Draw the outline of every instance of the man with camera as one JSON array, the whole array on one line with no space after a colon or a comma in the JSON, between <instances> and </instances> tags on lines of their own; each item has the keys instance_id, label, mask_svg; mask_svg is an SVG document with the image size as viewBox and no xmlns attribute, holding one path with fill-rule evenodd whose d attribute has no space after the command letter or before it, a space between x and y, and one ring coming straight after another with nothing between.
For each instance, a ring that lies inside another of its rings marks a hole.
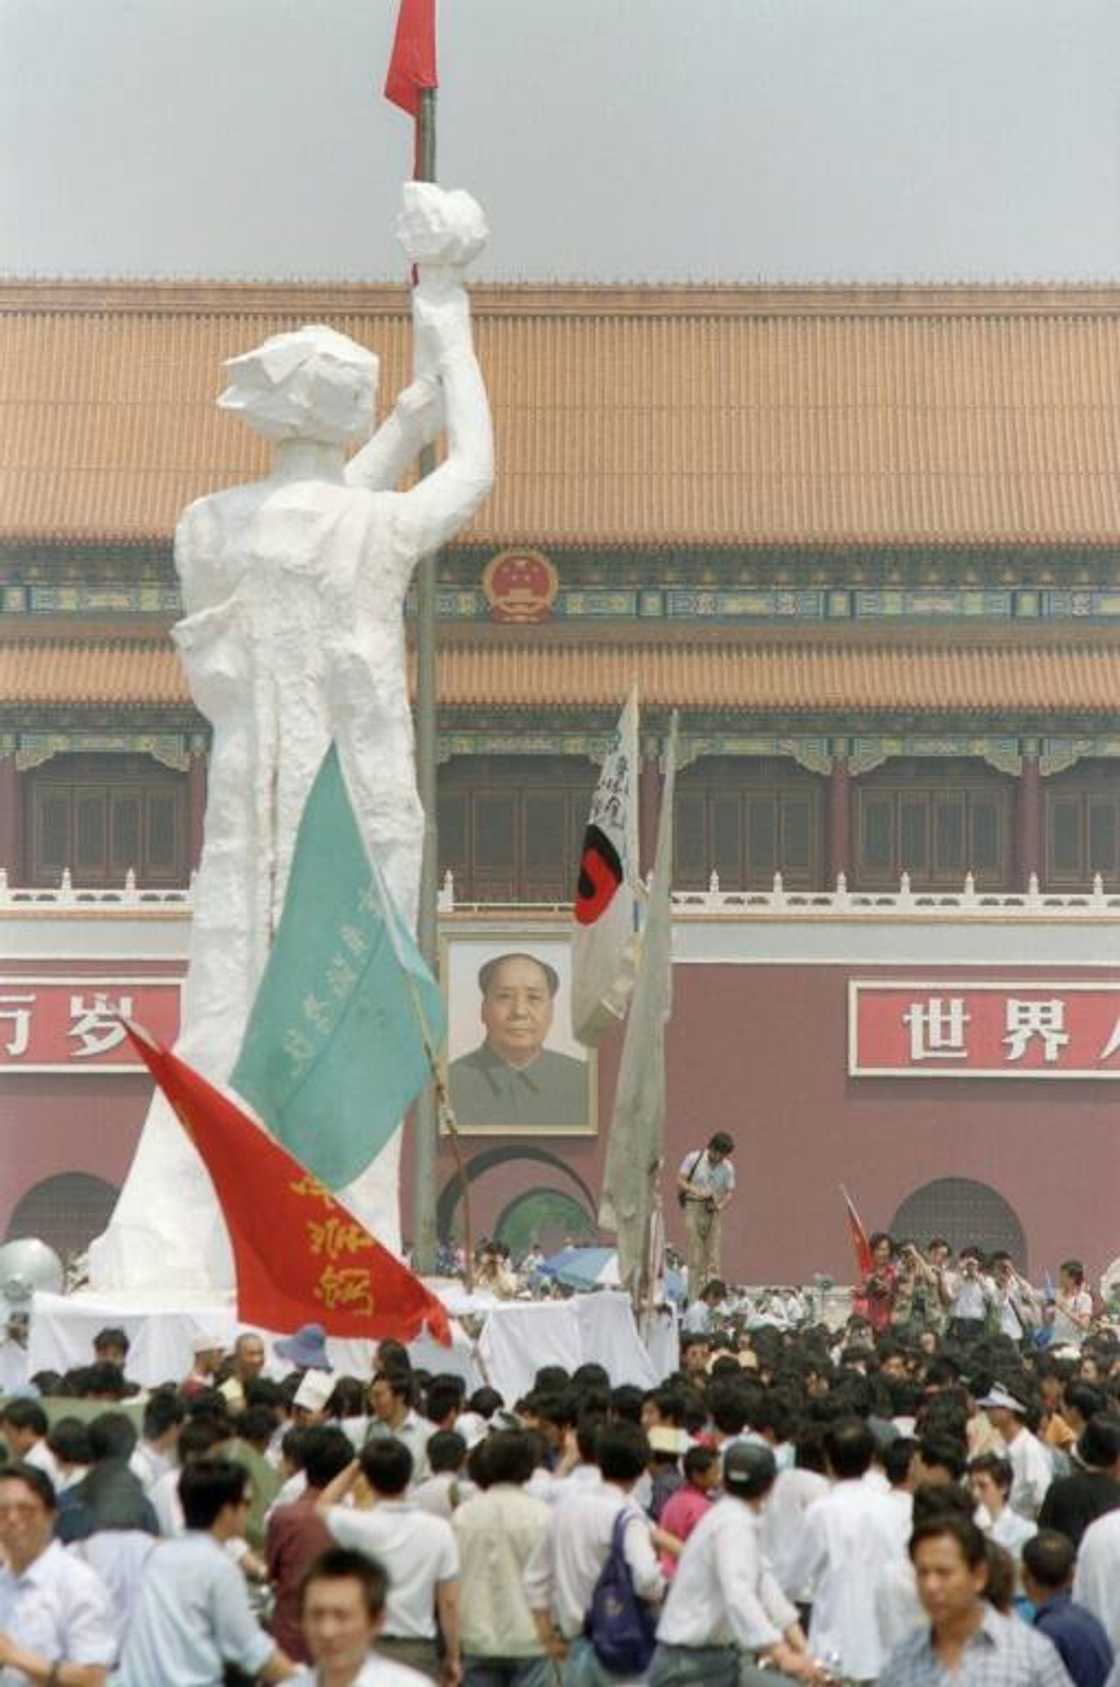
<instances>
[{"instance_id":1,"label":"man with camera","mask_svg":"<svg viewBox=\"0 0 1120 1687\"><path fill-rule=\"evenodd\" d=\"M708 1282L721 1277L721 1214L729 1203L735 1187L735 1176L731 1158L734 1151L733 1140L724 1132L716 1132L705 1147L686 1155L680 1166L677 1179L678 1201L683 1211L687 1237L688 1296L694 1301L699 1298Z\"/></svg>"}]
</instances>

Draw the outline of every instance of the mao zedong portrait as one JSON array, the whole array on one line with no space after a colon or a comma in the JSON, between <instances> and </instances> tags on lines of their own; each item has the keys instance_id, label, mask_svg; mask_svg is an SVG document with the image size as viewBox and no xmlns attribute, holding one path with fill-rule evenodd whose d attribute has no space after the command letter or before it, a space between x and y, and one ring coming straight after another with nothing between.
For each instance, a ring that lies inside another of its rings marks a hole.
<instances>
[{"instance_id":1,"label":"mao zedong portrait","mask_svg":"<svg viewBox=\"0 0 1120 1687\"><path fill-rule=\"evenodd\" d=\"M542 1128L587 1130L589 1123L589 1067L581 1060L545 1047L553 1023L559 976L553 967L528 953L512 952L490 959L480 968L481 1020L486 1036L477 1049L451 1062L449 1073L452 1105L460 1128L487 1127L511 1130Z\"/></svg>"}]
</instances>

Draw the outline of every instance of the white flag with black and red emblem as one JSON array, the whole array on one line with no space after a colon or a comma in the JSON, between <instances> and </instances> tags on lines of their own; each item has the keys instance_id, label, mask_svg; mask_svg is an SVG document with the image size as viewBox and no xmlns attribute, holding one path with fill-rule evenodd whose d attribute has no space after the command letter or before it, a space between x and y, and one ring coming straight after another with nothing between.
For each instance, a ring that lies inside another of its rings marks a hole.
<instances>
[{"instance_id":1,"label":"white flag with black and red emblem","mask_svg":"<svg viewBox=\"0 0 1120 1687\"><path fill-rule=\"evenodd\" d=\"M638 706L636 685L624 708L604 762L591 807L582 848L574 912L575 924L572 948L572 1027L574 1036L588 1047L597 1044L607 1029L625 1019L633 989L637 962L639 905L642 894L638 864Z\"/></svg>"}]
</instances>

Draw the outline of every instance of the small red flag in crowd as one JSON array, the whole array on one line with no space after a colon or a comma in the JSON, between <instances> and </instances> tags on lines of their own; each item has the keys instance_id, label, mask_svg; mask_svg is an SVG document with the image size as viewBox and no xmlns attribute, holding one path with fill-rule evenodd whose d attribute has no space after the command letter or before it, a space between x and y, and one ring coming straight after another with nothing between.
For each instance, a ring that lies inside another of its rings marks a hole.
<instances>
[{"instance_id":1,"label":"small red flag in crowd","mask_svg":"<svg viewBox=\"0 0 1120 1687\"><path fill-rule=\"evenodd\" d=\"M841 1190L846 1206L849 1231L855 1255L859 1281L865 1279L871 1274L873 1267L872 1251L867 1233L850 1197L846 1189L841 1185Z\"/></svg>"},{"instance_id":2,"label":"small red flag in crowd","mask_svg":"<svg viewBox=\"0 0 1120 1687\"><path fill-rule=\"evenodd\" d=\"M451 1345L447 1310L412 1271L381 1246L329 1190L228 1097L139 1026L125 1020L129 1036L194 1143L212 1179L230 1237L235 1262L239 1319L275 1331L288 1332L313 1319L331 1335L347 1339L415 1341L425 1325L438 1341Z\"/></svg>"},{"instance_id":3,"label":"small red flag in crowd","mask_svg":"<svg viewBox=\"0 0 1120 1687\"><path fill-rule=\"evenodd\" d=\"M436 59L435 0L401 0L396 32L384 92L387 99L400 107L415 119L419 115L421 91L438 87Z\"/></svg>"}]
</instances>

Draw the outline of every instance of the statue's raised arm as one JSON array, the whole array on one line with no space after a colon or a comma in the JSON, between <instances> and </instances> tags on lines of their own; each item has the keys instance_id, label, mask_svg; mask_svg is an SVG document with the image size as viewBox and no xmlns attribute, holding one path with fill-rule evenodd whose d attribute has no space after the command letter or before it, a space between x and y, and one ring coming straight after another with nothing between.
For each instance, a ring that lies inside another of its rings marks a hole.
<instances>
[{"instance_id":1,"label":"statue's raised arm","mask_svg":"<svg viewBox=\"0 0 1120 1687\"><path fill-rule=\"evenodd\" d=\"M492 429L486 392L472 344L469 304L464 279L467 264L482 250L488 230L478 202L462 191L444 191L432 183L406 183L397 233L419 276L412 295L415 377L378 433L347 465L347 482L376 490L394 485L416 454L446 426L447 454L439 468L412 490L395 499L394 526L414 558L439 548L470 520L492 487L494 470Z\"/></svg>"}]
</instances>

